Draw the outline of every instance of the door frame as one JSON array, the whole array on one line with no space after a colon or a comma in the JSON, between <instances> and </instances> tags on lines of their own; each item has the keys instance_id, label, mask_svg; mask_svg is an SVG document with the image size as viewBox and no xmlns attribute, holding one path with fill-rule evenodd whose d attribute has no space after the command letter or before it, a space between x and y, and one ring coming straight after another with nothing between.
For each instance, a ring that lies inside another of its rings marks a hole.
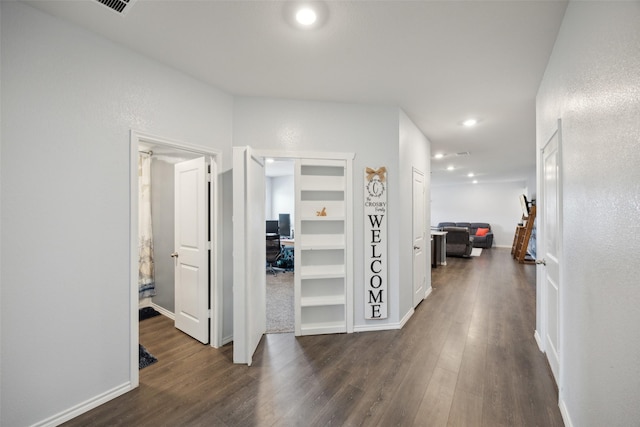
<instances>
[{"instance_id":1,"label":"door frame","mask_svg":"<svg viewBox=\"0 0 640 427\"><path fill-rule=\"evenodd\" d=\"M304 159L317 159L346 160L345 181L346 179L345 198L352 201L352 174L354 153L318 152L267 150L250 147L253 157L262 159L269 158ZM347 333L353 332L353 282L352 278L353 270L353 233L352 229L353 217L353 208L352 203L346 203L346 223L350 225L345 229L346 272L345 276L346 296L346 317ZM234 330L236 326L236 310L234 310ZM248 348L248 344L244 342L239 344ZM241 294L245 291L241 288L237 294ZM236 278L234 274L234 290L236 285ZM240 361L236 363L248 363L245 361ZM238 249L234 247L234 255ZM236 340L235 331L234 332L234 341ZM247 304L246 298L243 303ZM237 302L234 297L234 304ZM261 233L260 238L264 238ZM250 362L250 356L247 360Z\"/></svg>"},{"instance_id":2,"label":"door frame","mask_svg":"<svg viewBox=\"0 0 640 427\"><path fill-rule=\"evenodd\" d=\"M415 273L415 256L412 256L412 305L414 309L428 296L429 292L427 286L427 265L430 265L429 257L430 247L426 245L426 177L425 173L414 166L412 170L411 178L412 182L412 229L411 233L412 245L414 244L415 232L414 228L415 220L413 216L415 215L415 199L413 196L413 185L416 183L414 178L416 173L422 177L422 222L423 228L422 230L423 250L424 280L423 284L424 290L424 294L421 296L420 301L416 302Z\"/></svg>"},{"instance_id":3,"label":"door frame","mask_svg":"<svg viewBox=\"0 0 640 427\"><path fill-rule=\"evenodd\" d=\"M138 313L139 309L138 282L138 176L137 160L140 144L147 144L166 147L210 157L211 161L211 181L209 211L211 228L211 238L210 265L214 272L210 277L210 305L212 313L210 320L210 346L219 348L222 344L222 321L223 317L222 288L222 273L219 268L222 264L222 254L218 248L222 248L222 234L219 230L219 209L222 199L219 189L218 180L219 167L222 160L222 153L218 150L179 141L166 139L143 132L131 129L130 134L129 176L130 190L130 216L129 221L130 243L129 253L130 263L129 267L130 287L130 380L132 388L139 387L139 328Z\"/></svg>"},{"instance_id":4,"label":"door frame","mask_svg":"<svg viewBox=\"0 0 640 427\"><path fill-rule=\"evenodd\" d=\"M292 160L301 159L332 160L342 160L346 161L345 170L345 200L348 201L345 206L345 276L346 298L345 302L346 312L346 323L347 333L354 333L354 251L353 228L353 161L356 153L347 152L294 151L261 149L254 148L253 153L256 157L269 158L279 158ZM294 189L299 185L295 180L295 173L294 176ZM294 294L294 304L296 304L296 297Z\"/></svg>"},{"instance_id":5,"label":"door frame","mask_svg":"<svg viewBox=\"0 0 640 427\"><path fill-rule=\"evenodd\" d=\"M562 317L561 313L563 305L565 289L563 285L564 281L562 264L563 256L563 198L562 171L563 167L561 119L558 119L555 127L548 138L539 146L537 159L538 167L538 178L537 213L536 217L538 221L536 235L536 258L540 259L540 254L546 253L545 214L544 150L554 138L557 138L558 171L557 180L558 238L558 285L559 289L558 296L558 367L557 378L552 375L559 390L559 399L562 399L562 365L562 350L564 346ZM534 336L540 350L548 358L546 342L546 338L548 331L548 299L545 266L536 262L536 278L537 298L536 328Z\"/></svg>"}]
</instances>

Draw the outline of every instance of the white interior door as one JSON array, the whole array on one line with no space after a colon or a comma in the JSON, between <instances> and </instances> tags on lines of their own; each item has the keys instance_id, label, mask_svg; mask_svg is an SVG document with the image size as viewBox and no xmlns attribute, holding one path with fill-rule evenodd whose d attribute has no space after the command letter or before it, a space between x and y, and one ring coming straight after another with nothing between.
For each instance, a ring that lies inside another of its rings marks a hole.
<instances>
[{"instance_id":1,"label":"white interior door","mask_svg":"<svg viewBox=\"0 0 640 427\"><path fill-rule=\"evenodd\" d=\"M234 274L233 283L233 330L234 342L233 357L234 363L241 363L251 365L253 353L266 329L266 262L265 237L265 178L264 163L262 159L254 156L250 147L234 147L233 156L233 225L234 239L233 270Z\"/></svg>"},{"instance_id":2,"label":"white interior door","mask_svg":"<svg viewBox=\"0 0 640 427\"><path fill-rule=\"evenodd\" d=\"M208 195L208 186L207 165L205 157L175 164L175 250L173 254L175 266L175 327L204 343L209 343L209 286Z\"/></svg>"},{"instance_id":3,"label":"white interior door","mask_svg":"<svg viewBox=\"0 0 640 427\"><path fill-rule=\"evenodd\" d=\"M413 210L412 214L413 218L413 287L414 293L413 300L414 308L424 299L426 291L426 263L425 252L426 248L425 237L425 227L424 223L425 213L425 191L424 174L414 168L413 173Z\"/></svg>"},{"instance_id":4,"label":"white interior door","mask_svg":"<svg viewBox=\"0 0 640 427\"><path fill-rule=\"evenodd\" d=\"M560 339L559 311L560 305L560 280L559 261L561 256L560 221L560 156L559 145L560 131L558 130L548 142L542 151L543 165L543 216L542 220L543 234L543 246L542 251L544 262L542 270L546 305L544 306L546 329L544 333L545 351L557 383L559 379L559 355L561 350Z\"/></svg>"}]
</instances>

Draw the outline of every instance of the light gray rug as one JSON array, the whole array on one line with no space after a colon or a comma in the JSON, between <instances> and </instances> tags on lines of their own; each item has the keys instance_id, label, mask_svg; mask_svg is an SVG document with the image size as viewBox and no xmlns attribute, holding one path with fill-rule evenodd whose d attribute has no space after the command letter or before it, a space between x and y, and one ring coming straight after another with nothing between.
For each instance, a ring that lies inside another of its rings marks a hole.
<instances>
[{"instance_id":1,"label":"light gray rug","mask_svg":"<svg viewBox=\"0 0 640 427\"><path fill-rule=\"evenodd\" d=\"M294 272L278 272L276 276L271 273L267 273L266 280L266 333L277 333L294 332L295 325L294 320Z\"/></svg>"},{"instance_id":2,"label":"light gray rug","mask_svg":"<svg viewBox=\"0 0 640 427\"><path fill-rule=\"evenodd\" d=\"M482 248L472 248L472 252L471 252L470 256L480 256L482 252Z\"/></svg>"}]
</instances>

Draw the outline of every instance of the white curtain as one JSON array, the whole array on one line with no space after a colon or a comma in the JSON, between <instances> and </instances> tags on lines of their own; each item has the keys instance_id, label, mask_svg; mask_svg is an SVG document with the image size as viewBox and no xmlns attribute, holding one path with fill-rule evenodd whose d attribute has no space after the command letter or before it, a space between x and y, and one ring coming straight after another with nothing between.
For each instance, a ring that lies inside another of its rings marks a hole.
<instances>
[{"instance_id":1,"label":"white curtain","mask_svg":"<svg viewBox=\"0 0 640 427\"><path fill-rule=\"evenodd\" d=\"M153 248L153 240L151 210L151 156L145 153L140 153L138 161L138 183L139 205L138 225L139 269L139 299L155 295L154 263L153 258L154 253Z\"/></svg>"}]
</instances>

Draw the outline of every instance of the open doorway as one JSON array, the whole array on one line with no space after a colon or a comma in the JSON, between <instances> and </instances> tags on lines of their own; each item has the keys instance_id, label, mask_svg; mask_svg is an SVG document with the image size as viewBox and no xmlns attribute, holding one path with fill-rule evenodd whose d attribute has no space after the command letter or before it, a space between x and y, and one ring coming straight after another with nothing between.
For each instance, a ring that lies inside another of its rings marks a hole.
<instances>
[{"instance_id":1,"label":"open doorway","mask_svg":"<svg viewBox=\"0 0 640 427\"><path fill-rule=\"evenodd\" d=\"M138 363L143 351L139 348L138 319L144 317L141 308L146 307L174 320L175 327L204 343L209 343L216 347L220 345L221 308L218 274L220 238L217 229L218 192L217 187L217 164L221 155L214 150L183 143L165 140L131 131L131 262L131 375L134 386L138 385ZM148 239L152 242L147 251L147 271L152 273L141 293L139 284L140 268L139 232L144 228L149 234ZM140 165L144 159L148 162L148 177L143 177ZM146 211L149 219L140 219ZM150 200L141 198L146 193ZM199 223L194 227L196 217Z\"/></svg>"},{"instance_id":2,"label":"open doorway","mask_svg":"<svg viewBox=\"0 0 640 427\"><path fill-rule=\"evenodd\" d=\"M294 257L295 231L292 226L295 219L294 160L286 158L265 158L265 197L266 265L266 333L291 333L295 332L294 267Z\"/></svg>"}]
</instances>

